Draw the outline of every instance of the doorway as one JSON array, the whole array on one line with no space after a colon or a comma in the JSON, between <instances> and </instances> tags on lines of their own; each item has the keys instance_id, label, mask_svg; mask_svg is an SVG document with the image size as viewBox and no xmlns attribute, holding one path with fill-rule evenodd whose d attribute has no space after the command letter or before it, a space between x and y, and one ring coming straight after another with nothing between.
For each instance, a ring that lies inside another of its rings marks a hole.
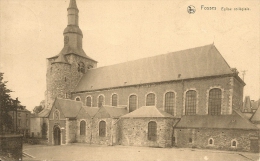
<instances>
[{"instance_id":1,"label":"doorway","mask_svg":"<svg viewBox=\"0 0 260 161\"><path fill-rule=\"evenodd\" d=\"M61 131L59 127L57 126L54 127L54 133L53 131L54 138L53 136L54 140L54 145L61 145Z\"/></svg>"}]
</instances>

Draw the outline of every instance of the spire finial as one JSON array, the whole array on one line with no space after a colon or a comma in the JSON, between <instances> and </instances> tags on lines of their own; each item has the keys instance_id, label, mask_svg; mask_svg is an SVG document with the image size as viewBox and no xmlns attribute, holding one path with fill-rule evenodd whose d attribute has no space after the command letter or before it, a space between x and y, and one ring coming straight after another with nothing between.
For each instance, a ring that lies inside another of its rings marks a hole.
<instances>
[{"instance_id":1,"label":"spire finial","mask_svg":"<svg viewBox=\"0 0 260 161\"><path fill-rule=\"evenodd\" d=\"M77 9L77 7L76 0L70 0L69 8L73 8Z\"/></svg>"}]
</instances>

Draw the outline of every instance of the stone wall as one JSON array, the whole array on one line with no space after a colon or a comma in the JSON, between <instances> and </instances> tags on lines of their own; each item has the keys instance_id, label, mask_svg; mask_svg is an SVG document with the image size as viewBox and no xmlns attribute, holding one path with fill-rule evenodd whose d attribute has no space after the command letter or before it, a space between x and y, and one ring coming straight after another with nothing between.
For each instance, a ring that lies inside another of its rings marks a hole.
<instances>
[{"instance_id":1,"label":"stone wall","mask_svg":"<svg viewBox=\"0 0 260 161\"><path fill-rule=\"evenodd\" d=\"M162 118L121 118L119 122L120 126L119 137L120 137L119 142L119 144L123 145L132 146L142 146L161 147L170 147L172 144L172 133L173 129L172 126L174 122L174 119ZM156 141L152 141L148 140L148 123L151 121L155 121L157 124L157 136Z\"/></svg>"},{"instance_id":2,"label":"stone wall","mask_svg":"<svg viewBox=\"0 0 260 161\"><path fill-rule=\"evenodd\" d=\"M46 84L47 88L45 98L46 108L50 108L56 97L61 98L71 98L70 92L74 90L74 89L80 80L83 75L83 73L78 71L78 65L80 62L84 63L85 67L85 71L87 72L88 67L96 68L97 64L96 62L86 58L72 54L67 54L66 58L70 64L60 63L53 63L55 60L55 58L49 59L47 61L47 65Z\"/></svg>"},{"instance_id":3,"label":"stone wall","mask_svg":"<svg viewBox=\"0 0 260 161\"><path fill-rule=\"evenodd\" d=\"M72 99L75 99L78 95L83 103L86 104L86 96L92 96L92 106L97 108L97 101L98 96L102 94L105 96L105 100L104 105L111 105L112 101L111 100L111 95L115 93L118 94L118 105L124 105L128 106L129 99L129 95L136 94L138 98L137 100L138 102L137 108L145 105L145 97L148 93L152 92L156 94L156 107L160 109L164 110L164 99L165 93L171 91L175 92L176 104L174 109L175 113L174 115L179 116L183 115L184 111L185 96L185 92L189 90L197 90L197 96L198 100L197 105L197 114L203 115L208 113L207 103L208 95L209 90L213 88L220 88L222 91L222 114L231 114L232 110L233 88L242 88L239 86L234 86L230 79L234 77L216 77L214 78L208 78L189 80L168 82L143 85L134 86L121 88L116 88L108 90L101 90L90 92L81 93L77 93L73 94Z\"/></svg>"},{"instance_id":4,"label":"stone wall","mask_svg":"<svg viewBox=\"0 0 260 161\"><path fill-rule=\"evenodd\" d=\"M114 132L115 125L114 124L117 119L107 118L93 118L92 131L91 145L92 144L108 145L112 145L112 140L113 138L116 134ZM101 121L105 121L106 123L106 136L104 137L99 136L99 122Z\"/></svg>"},{"instance_id":5,"label":"stone wall","mask_svg":"<svg viewBox=\"0 0 260 161\"><path fill-rule=\"evenodd\" d=\"M78 119L76 123L77 130L75 130L76 132L76 140L77 142L81 142L91 144L92 130L92 119L88 118L90 119ZM85 121L86 123L86 128L85 135L80 135L80 123L81 121Z\"/></svg>"},{"instance_id":6,"label":"stone wall","mask_svg":"<svg viewBox=\"0 0 260 161\"><path fill-rule=\"evenodd\" d=\"M232 83L234 91L233 89L233 98L232 105L233 109L235 109L240 110L243 106L243 88L244 88L242 84L235 78L232 78L233 83Z\"/></svg>"},{"instance_id":7,"label":"stone wall","mask_svg":"<svg viewBox=\"0 0 260 161\"><path fill-rule=\"evenodd\" d=\"M250 148L250 138L253 137L258 137L259 133L257 130L248 130L220 129L183 129L175 128L174 131L175 142L175 146L182 148L188 147L190 148L217 149L221 150L240 151L251 151ZM237 143L237 147L231 147L231 141L236 139ZM213 139L213 143L211 146L209 143L209 139Z\"/></svg>"}]
</instances>

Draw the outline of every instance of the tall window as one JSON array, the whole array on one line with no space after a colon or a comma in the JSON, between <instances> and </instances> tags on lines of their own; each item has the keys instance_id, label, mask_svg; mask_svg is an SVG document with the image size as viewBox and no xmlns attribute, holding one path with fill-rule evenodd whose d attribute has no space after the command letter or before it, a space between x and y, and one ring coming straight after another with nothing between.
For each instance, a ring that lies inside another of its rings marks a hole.
<instances>
[{"instance_id":1,"label":"tall window","mask_svg":"<svg viewBox=\"0 0 260 161\"><path fill-rule=\"evenodd\" d=\"M91 96L88 96L86 99L86 106L91 107L91 104L92 100Z\"/></svg>"},{"instance_id":2,"label":"tall window","mask_svg":"<svg viewBox=\"0 0 260 161\"><path fill-rule=\"evenodd\" d=\"M149 93L146 98L146 106L155 106L155 94L153 93Z\"/></svg>"},{"instance_id":3,"label":"tall window","mask_svg":"<svg viewBox=\"0 0 260 161\"><path fill-rule=\"evenodd\" d=\"M112 97L112 106L117 106L117 94L113 94Z\"/></svg>"},{"instance_id":4,"label":"tall window","mask_svg":"<svg viewBox=\"0 0 260 161\"><path fill-rule=\"evenodd\" d=\"M85 135L86 133L86 122L85 121L81 121L80 124L80 135Z\"/></svg>"},{"instance_id":5,"label":"tall window","mask_svg":"<svg viewBox=\"0 0 260 161\"><path fill-rule=\"evenodd\" d=\"M104 100L104 96L102 95L101 94L98 98L98 107L102 107Z\"/></svg>"},{"instance_id":6,"label":"tall window","mask_svg":"<svg viewBox=\"0 0 260 161\"><path fill-rule=\"evenodd\" d=\"M213 90L212 88L209 92L209 96L208 109L208 111L209 109L208 114L213 115L220 115L221 113L221 89L215 88Z\"/></svg>"},{"instance_id":7,"label":"tall window","mask_svg":"<svg viewBox=\"0 0 260 161\"><path fill-rule=\"evenodd\" d=\"M152 121L148 123L148 140L155 141L157 140L157 126L156 122Z\"/></svg>"},{"instance_id":8,"label":"tall window","mask_svg":"<svg viewBox=\"0 0 260 161\"><path fill-rule=\"evenodd\" d=\"M173 115L174 115L174 107L175 97L175 93L173 92L167 92L165 95L165 111L170 114Z\"/></svg>"},{"instance_id":9,"label":"tall window","mask_svg":"<svg viewBox=\"0 0 260 161\"><path fill-rule=\"evenodd\" d=\"M135 95L131 95L129 98L129 112L131 112L137 109L137 96Z\"/></svg>"},{"instance_id":10,"label":"tall window","mask_svg":"<svg viewBox=\"0 0 260 161\"><path fill-rule=\"evenodd\" d=\"M197 96L196 91L192 90L186 92L185 108L185 115L196 115L196 104Z\"/></svg>"},{"instance_id":11,"label":"tall window","mask_svg":"<svg viewBox=\"0 0 260 161\"><path fill-rule=\"evenodd\" d=\"M105 137L106 135L106 122L104 121L100 121L99 126L99 136L101 137Z\"/></svg>"}]
</instances>

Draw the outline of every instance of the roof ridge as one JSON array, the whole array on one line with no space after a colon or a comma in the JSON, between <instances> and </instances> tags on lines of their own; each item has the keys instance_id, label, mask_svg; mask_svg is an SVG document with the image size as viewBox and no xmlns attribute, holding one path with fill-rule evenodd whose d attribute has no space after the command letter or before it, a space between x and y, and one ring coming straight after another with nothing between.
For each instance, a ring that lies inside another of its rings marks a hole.
<instances>
[{"instance_id":1,"label":"roof ridge","mask_svg":"<svg viewBox=\"0 0 260 161\"><path fill-rule=\"evenodd\" d=\"M88 69L90 70L88 71L99 69L103 69L101 68L107 67L114 66L126 63L134 62L135 61L147 59L156 57L160 57L161 56L173 54L179 52L190 50L198 48L206 47L207 46L211 46L215 44L209 44L207 45L199 46L191 48L180 50L175 51L162 54L156 55L151 56L137 59L132 60L119 63L115 64L107 65L95 68Z\"/></svg>"}]
</instances>

